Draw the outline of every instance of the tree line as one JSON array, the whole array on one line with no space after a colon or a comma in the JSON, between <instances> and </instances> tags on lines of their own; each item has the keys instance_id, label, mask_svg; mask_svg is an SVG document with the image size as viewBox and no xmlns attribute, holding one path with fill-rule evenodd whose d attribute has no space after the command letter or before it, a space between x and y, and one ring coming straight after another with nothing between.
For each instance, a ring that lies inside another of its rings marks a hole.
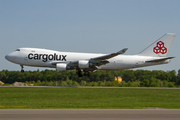
<instances>
[{"instance_id":1,"label":"tree line","mask_svg":"<svg viewBox=\"0 0 180 120\"><path fill-rule=\"evenodd\" d=\"M27 84L43 85L47 85L52 86L50 85L69 86L118 86L141 87L180 87L180 68L177 74L175 70L170 71L152 70L154 71L144 70L130 70L110 71L96 71L91 73L89 77L83 76L85 77L78 77L76 73L76 71L63 71L47 70L47 69L42 71L36 70L38 71L24 71L26 72L22 73L19 71L12 71L4 70L0 71L0 81L5 82L3 83L11 84L17 81L18 82L24 82ZM120 84L116 81L114 81L114 78L120 76L123 80Z\"/></svg>"}]
</instances>

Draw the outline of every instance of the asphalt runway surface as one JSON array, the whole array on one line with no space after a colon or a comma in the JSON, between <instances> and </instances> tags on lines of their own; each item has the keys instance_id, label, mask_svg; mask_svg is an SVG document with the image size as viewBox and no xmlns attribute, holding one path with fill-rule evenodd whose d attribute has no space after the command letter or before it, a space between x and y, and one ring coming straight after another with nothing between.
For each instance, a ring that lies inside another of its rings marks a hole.
<instances>
[{"instance_id":1,"label":"asphalt runway surface","mask_svg":"<svg viewBox=\"0 0 180 120\"><path fill-rule=\"evenodd\" d=\"M46 87L53 88L108 88L106 89L110 88L114 88L125 89L180 89L180 88L176 88L166 87L111 87L97 86L0 86L1 87L37 87L42 88Z\"/></svg>"},{"instance_id":2,"label":"asphalt runway surface","mask_svg":"<svg viewBox=\"0 0 180 120\"><path fill-rule=\"evenodd\" d=\"M0 120L121 120L119 119L124 120L180 120L180 109L0 109Z\"/></svg>"}]
</instances>

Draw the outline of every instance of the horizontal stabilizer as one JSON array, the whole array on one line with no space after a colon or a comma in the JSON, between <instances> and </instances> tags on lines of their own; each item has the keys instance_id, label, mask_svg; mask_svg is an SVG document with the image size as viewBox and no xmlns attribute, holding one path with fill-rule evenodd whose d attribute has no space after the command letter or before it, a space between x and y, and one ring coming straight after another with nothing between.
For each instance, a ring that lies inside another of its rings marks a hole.
<instances>
[{"instance_id":1,"label":"horizontal stabilizer","mask_svg":"<svg viewBox=\"0 0 180 120\"><path fill-rule=\"evenodd\" d=\"M168 59L172 59L176 57L166 57L168 58L155 59L147 61L145 62L159 62L164 61Z\"/></svg>"}]
</instances>

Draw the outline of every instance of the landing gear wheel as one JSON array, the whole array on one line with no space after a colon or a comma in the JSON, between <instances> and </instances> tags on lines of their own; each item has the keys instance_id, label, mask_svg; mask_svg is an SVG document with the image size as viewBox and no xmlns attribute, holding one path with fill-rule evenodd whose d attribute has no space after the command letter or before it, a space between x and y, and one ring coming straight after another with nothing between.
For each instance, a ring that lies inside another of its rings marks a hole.
<instances>
[{"instance_id":1,"label":"landing gear wheel","mask_svg":"<svg viewBox=\"0 0 180 120\"><path fill-rule=\"evenodd\" d=\"M76 75L77 73L78 77L82 77L83 76L81 70L77 70Z\"/></svg>"},{"instance_id":2,"label":"landing gear wheel","mask_svg":"<svg viewBox=\"0 0 180 120\"><path fill-rule=\"evenodd\" d=\"M19 65L21 66L21 72L23 73L24 72L23 67L24 69L23 65Z\"/></svg>"}]
</instances>

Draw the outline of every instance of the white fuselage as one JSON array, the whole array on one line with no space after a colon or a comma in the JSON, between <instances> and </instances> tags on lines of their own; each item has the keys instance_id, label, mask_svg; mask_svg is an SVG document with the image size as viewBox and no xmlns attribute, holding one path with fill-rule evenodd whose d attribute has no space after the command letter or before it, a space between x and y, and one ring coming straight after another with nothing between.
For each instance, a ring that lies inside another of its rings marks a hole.
<instances>
[{"instance_id":1,"label":"white fuselage","mask_svg":"<svg viewBox=\"0 0 180 120\"><path fill-rule=\"evenodd\" d=\"M6 59L14 63L22 65L38 67L45 67L56 68L56 65L52 63L65 63L67 64L71 62L72 61L85 60L89 60L92 58L93 58L105 55L105 54L84 53L70 52L61 52L52 50L33 48L20 48L20 49L11 53L7 55L6 54ZM110 62L105 65L98 67L98 70L116 70L129 69L147 66L162 64L169 63L170 61L171 60L167 60L159 62L145 62L147 61L155 59L158 59L158 57L145 56L133 55L119 55L117 56L112 58L108 60Z\"/></svg>"}]
</instances>

